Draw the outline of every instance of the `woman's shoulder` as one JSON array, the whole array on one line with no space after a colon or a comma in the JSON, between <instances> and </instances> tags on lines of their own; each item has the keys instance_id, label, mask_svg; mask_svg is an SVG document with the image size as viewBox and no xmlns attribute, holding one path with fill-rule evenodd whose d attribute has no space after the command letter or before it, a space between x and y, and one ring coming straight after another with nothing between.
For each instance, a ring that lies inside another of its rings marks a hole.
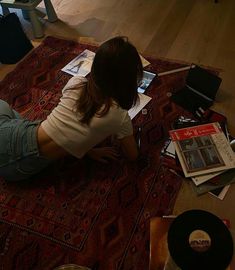
<instances>
[{"instance_id":1,"label":"woman's shoulder","mask_svg":"<svg viewBox=\"0 0 235 270\"><path fill-rule=\"evenodd\" d=\"M83 87L87 83L87 79L84 77L79 76L75 76L71 78L70 78L66 85L65 86L62 91L63 93L68 90L77 90Z\"/></svg>"},{"instance_id":2,"label":"woman's shoulder","mask_svg":"<svg viewBox=\"0 0 235 270\"><path fill-rule=\"evenodd\" d=\"M119 105L118 104L118 103L114 101L111 106L109 112L109 113L111 116L112 117L120 119L123 121L123 119L127 119L127 118L131 119L130 118L128 111L129 110L124 109Z\"/></svg>"},{"instance_id":3,"label":"woman's shoulder","mask_svg":"<svg viewBox=\"0 0 235 270\"><path fill-rule=\"evenodd\" d=\"M62 90L62 94L68 93L69 92L73 92L74 90L76 91L83 88L86 84L87 83L87 79L83 77L77 76L75 76L68 80L68 81Z\"/></svg>"}]
</instances>

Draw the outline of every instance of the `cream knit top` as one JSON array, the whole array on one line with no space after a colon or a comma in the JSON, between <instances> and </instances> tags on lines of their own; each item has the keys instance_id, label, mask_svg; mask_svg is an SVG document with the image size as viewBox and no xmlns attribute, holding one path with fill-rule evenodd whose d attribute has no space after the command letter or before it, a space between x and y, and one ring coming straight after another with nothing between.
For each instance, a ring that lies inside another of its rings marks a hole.
<instances>
[{"instance_id":1,"label":"cream knit top","mask_svg":"<svg viewBox=\"0 0 235 270\"><path fill-rule=\"evenodd\" d=\"M62 96L58 105L53 110L49 116L42 123L42 128L53 141L75 157L80 158L96 145L101 142L110 135L116 135L118 139L122 139L122 138L133 134L132 123L127 111L123 109L114 102L109 111L106 115L102 117L94 116L89 125L79 123L80 116L75 109L75 104L79 97L79 93L82 88L86 86L87 79L82 77L72 77L65 86L62 91Z\"/></svg>"}]
</instances>

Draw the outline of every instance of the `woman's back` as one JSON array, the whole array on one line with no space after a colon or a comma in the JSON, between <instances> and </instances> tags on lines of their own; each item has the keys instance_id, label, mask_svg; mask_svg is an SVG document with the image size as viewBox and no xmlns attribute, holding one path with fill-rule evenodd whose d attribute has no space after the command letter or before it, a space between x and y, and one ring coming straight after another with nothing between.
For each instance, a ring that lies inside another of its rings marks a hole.
<instances>
[{"instance_id":1,"label":"woman's back","mask_svg":"<svg viewBox=\"0 0 235 270\"><path fill-rule=\"evenodd\" d=\"M96 145L111 135L116 135L118 139L131 135L133 131L131 122L127 111L123 109L114 101L107 114L106 114L101 117L98 115L94 115L89 124L82 123L80 122L81 116L76 110L76 104L79 99L79 95L82 89L86 88L87 79L80 77L72 77L62 91L63 95L59 103L47 118L46 120L41 123L38 135L40 145L44 144L51 145L47 147L52 152L53 147L56 153L64 154L64 151L59 151L59 147L65 150L70 154L78 158L80 158ZM46 156L51 156L55 154L49 153L48 152ZM46 154L45 147L43 153Z\"/></svg>"}]
</instances>

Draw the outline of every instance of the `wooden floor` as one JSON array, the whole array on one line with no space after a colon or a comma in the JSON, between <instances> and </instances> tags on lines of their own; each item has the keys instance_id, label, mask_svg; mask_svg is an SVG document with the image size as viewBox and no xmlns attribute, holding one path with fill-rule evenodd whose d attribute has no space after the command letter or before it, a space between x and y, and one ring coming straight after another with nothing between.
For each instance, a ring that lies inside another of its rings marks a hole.
<instances>
[{"instance_id":1,"label":"wooden floor","mask_svg":"<svg viewBox=\"0 0 235 270\"><path fill-rule=\"evenodd\" d=\"M234 119L235 105L235 0L220 0L216 5L213 0L88 0L51 0L60 20L55 23L49 23L46 18L42 19L46 35L61 36L78 40L82 39L99 43L115 35L127 35L140 52L148 55L186 61L214 67L221 69L221 76L223 80L213 108L227 116L229 121L229 132L235 136L235 123ZM173 213L178 214L185 210L196 208L208 210L223 218L228 218L231 222L231 230L235 240L235 213L234 209L235 199L235 184L230 189L223 202L209 195L205 195L198 197L192 191L189 183L185 181L179 195ZM0 67L0 79L15 66L1 66ZM30 23L22 19L23 24L29 36L33 38ZM42 4L39 9L44 13L44 8ZM41 40L35 40L35 45L39 44Z\"/></svg>"}]
</instances>

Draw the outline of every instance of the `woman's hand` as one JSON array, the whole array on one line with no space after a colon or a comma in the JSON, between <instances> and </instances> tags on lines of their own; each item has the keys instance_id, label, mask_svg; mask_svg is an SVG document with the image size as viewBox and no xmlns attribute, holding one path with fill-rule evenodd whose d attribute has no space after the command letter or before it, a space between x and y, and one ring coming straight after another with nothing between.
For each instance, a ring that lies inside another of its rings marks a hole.
<instances>
[{"instance_id":1,"label":"woman's hand","mask_svg":"<svg viewBox=\"0 0 235 270\"><path fill-rule=\"evenodd\" d=\"M87 152L87 156L90 157L90 158L103 163L108 163L109 160L117 160L119 156L119 154L116 148L112 147L97 147L99 148L94 148L90 150Z\"/></svg>"}]
</instances>

